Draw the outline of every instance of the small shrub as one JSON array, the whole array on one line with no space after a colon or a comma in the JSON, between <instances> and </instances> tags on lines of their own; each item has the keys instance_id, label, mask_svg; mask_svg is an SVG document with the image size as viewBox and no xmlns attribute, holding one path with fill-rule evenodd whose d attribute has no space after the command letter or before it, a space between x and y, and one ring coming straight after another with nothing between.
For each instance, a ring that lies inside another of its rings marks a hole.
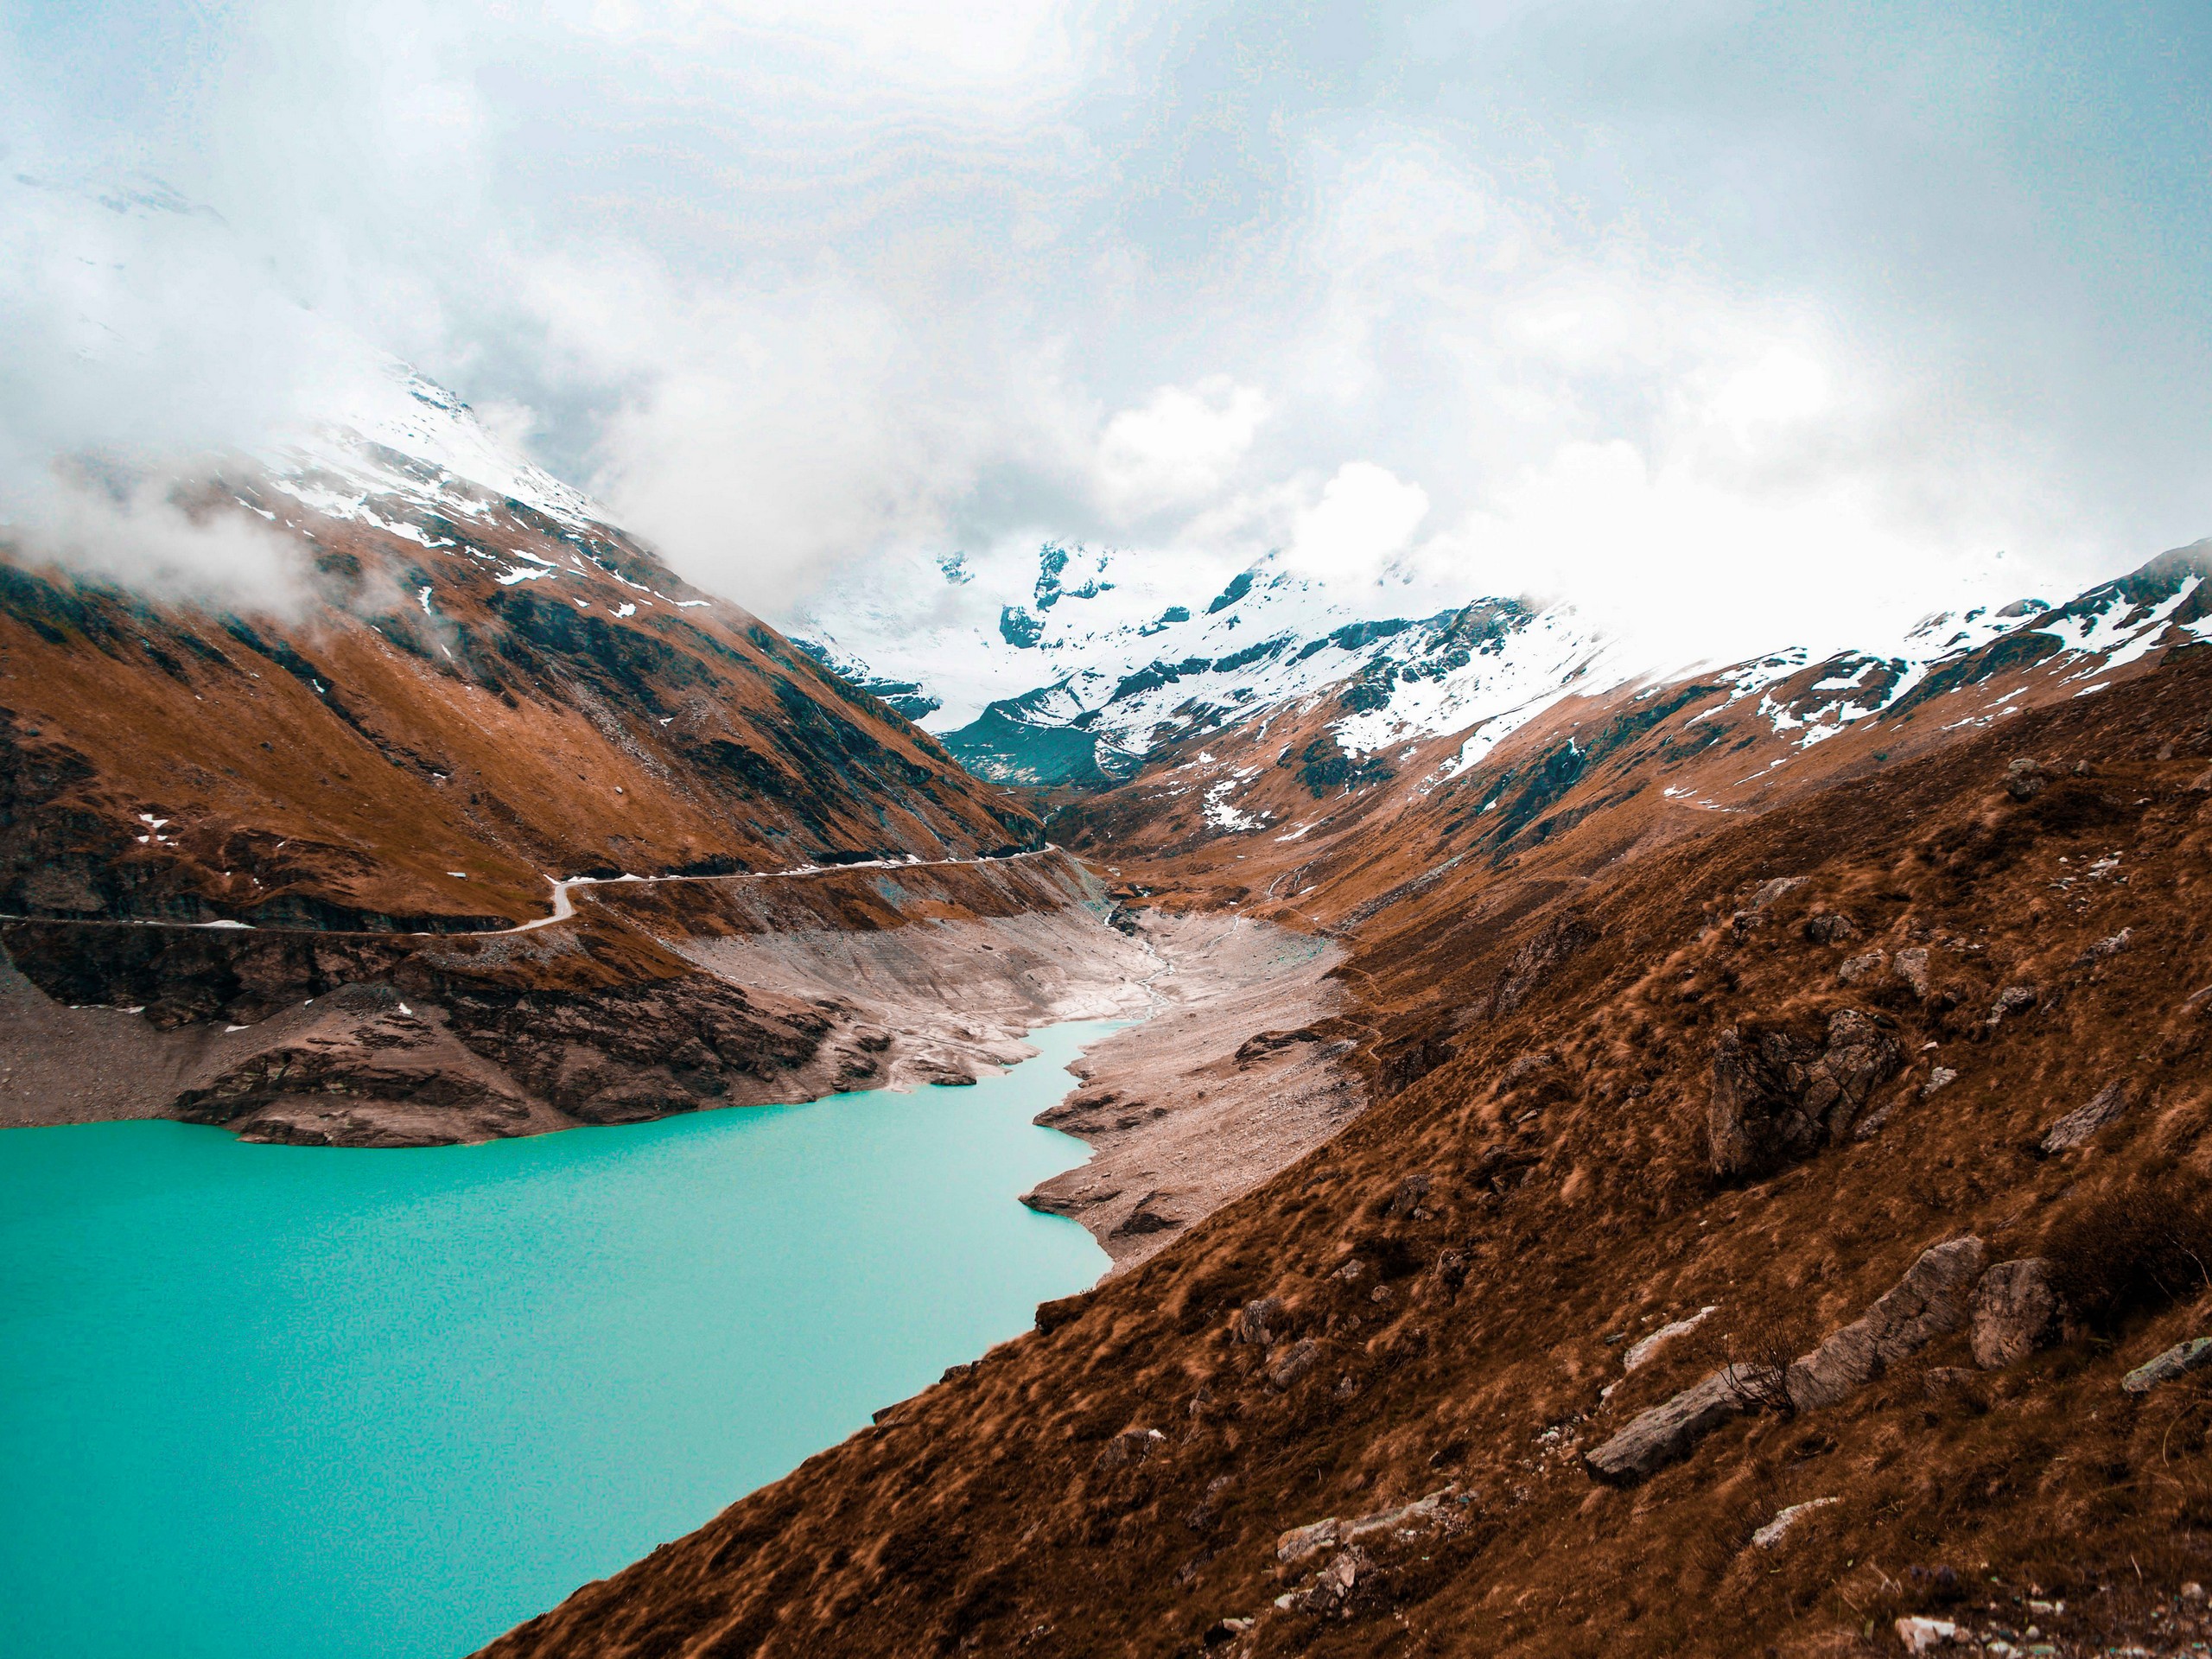
<instances>
[{"instance_id":1,"label":"small shrub","mask_svg":"<svg viewBox=\"0 0 2212 1659\"><path fill-rule=\"evenodd\" d=\"M2212 1292L2212 1190L2142 1182L2121 1192L2078 1206L2053 1224L2044 1249L2055 1265L2057 1286L2075 1317L2096 1332L2111 1332L2133 1314Z\"/></svg>"}]
</instances>

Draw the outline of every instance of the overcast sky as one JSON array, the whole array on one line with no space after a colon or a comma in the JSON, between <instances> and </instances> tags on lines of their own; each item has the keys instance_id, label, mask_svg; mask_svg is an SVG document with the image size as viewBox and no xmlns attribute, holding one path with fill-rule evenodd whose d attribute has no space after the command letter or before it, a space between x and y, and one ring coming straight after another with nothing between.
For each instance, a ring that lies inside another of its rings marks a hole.
<instances>
[{"instance_id":1,"label":"overcast sky","mask_svg":"<svg viewBox=\"0 0 2212 1659\"><path fill-rule=\"evenodd\" d=\"M2017 588L2076 585L2212 531L2212 7L2181 4L1611 3L1080 5L1031 0L751 0L671 5L0 0L0 483L17 509L56 452L176 457L264 438L331 397L332 338L372 341L454 386L554 470L591 488L696 581L772 613L885 548L981 549L1049 533L1238 562L1267 550L1342 582L1414 581L1422 592L1540 591L1751 632L1813 613L1849 626L1968 579Z\"/></svg>"}]
</instances>

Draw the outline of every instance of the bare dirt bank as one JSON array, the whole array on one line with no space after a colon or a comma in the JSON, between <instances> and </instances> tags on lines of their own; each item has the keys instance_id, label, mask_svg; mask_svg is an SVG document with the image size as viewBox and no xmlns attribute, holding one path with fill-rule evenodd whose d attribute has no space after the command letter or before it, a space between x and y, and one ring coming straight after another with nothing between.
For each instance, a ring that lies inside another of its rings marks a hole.
<instances>
[{"instance_id":1,"label":"bare dirt bank","mask_svg":"<svg viewBox=\"0 0 2212 1659\"><path fill-rule=\"evenodd\" d=\"M1151 1018L1090 1049L1074 1068L1085 1085L1038 1119L1092 1143L1092 1160L1042 1184L1023 1200L1035 1208L1076 1217L1099 1237L1120 1270L1149 1257L1188 1227L1328 1139L1361 1110L1365 1100L1359 1076L1343 1062L1356 1045L1339 982L1326 976L1344 954L1338 944L1262 921L1215 913L1145 913L1141 937L1159 969L1147 988L1158 1004Z\"/></svg>"}]
</instances>

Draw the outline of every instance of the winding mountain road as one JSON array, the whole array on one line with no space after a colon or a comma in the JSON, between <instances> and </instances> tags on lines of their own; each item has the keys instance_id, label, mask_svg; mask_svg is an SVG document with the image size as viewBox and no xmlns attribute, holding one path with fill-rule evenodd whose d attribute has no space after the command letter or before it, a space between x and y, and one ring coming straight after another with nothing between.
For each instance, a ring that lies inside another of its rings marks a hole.
<instances>
[{"instance_id":1,"label":"winding mountain road","mask_svg":"<svg viewBox=\"0 0 2212 1659\"><path fill-rule=\"evenodd\" d=\"M505 929L492 930L475 937L492 937L530 931L571 918L575 912L570 890L581 887L682 882L760 881L868 869L906 870L1016 861L1060 850L1049 842L1039 848L1014 854L929 861L916 858L874 860L848 864L804 865L785 870L712 874L625 875L611 878L584 876L564 878L546 877L553 893L551 914Z\"/></svg>"}]
</instances>

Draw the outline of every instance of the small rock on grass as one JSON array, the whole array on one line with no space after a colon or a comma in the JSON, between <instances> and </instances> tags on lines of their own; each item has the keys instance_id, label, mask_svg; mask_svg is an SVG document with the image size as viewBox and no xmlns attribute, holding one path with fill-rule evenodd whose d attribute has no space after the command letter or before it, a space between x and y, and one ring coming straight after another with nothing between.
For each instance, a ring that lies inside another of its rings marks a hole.
<instances>
[{"instance_id":1,"label":"small rock on grass","mask_svg":"<svg viewBox=\"0 0 2212 1659\"><path fill-rule=\"evenodd\" d=\"M2126 1374L2122 1382L2123 1390L2134 1395L2145 1394L2158 1385L2212 1363L2212 1338L2199 1337L2180 1343Z\"/></svg>"},{"instance_id":2,"label":"small rock on grass","mask_svg":"<svg viewBox=\"0 0 2212 1659\"><path fill-rule=\"evenodd\" d=\"M2124 1079L2110 1082L2087 1103L2059 1118L2049 1128L2040 1143L2043 1153L2049 1154L2081 1147L2095 1135L2097 1132L2127 1111L2132 1100Z\"/></svg>"},{"instance_id":3,"label":"small rock on grass","mask_svg":"<svg viewBox=\"0 0 2212 1659\"><path fill-rule=\"evenodd\" d=\"M1753 1534L1751 1543L1761 1549L1770 1549L1779 1546L1796 1522L1807 1515L1820 1509L1834 1505L1841 1500L1834 1497L1821 1497L1789 1506L1777 1513L1773 1519Z\"/></svg>"},{"instance_id":4,"label":"small rock on grass","mask_svg":"<svg viewBox=\"0 0 2212 1659\"><path fill-rule=\"evenodd\" d=\"M1908 1653L1917 1654L1934 1652L1953 1643L1961 1634L1960 1627L1952 1622L1916 1616L1901 1618L1896 1621L1895 1630Z\"/></svg>"}]
</instances>

